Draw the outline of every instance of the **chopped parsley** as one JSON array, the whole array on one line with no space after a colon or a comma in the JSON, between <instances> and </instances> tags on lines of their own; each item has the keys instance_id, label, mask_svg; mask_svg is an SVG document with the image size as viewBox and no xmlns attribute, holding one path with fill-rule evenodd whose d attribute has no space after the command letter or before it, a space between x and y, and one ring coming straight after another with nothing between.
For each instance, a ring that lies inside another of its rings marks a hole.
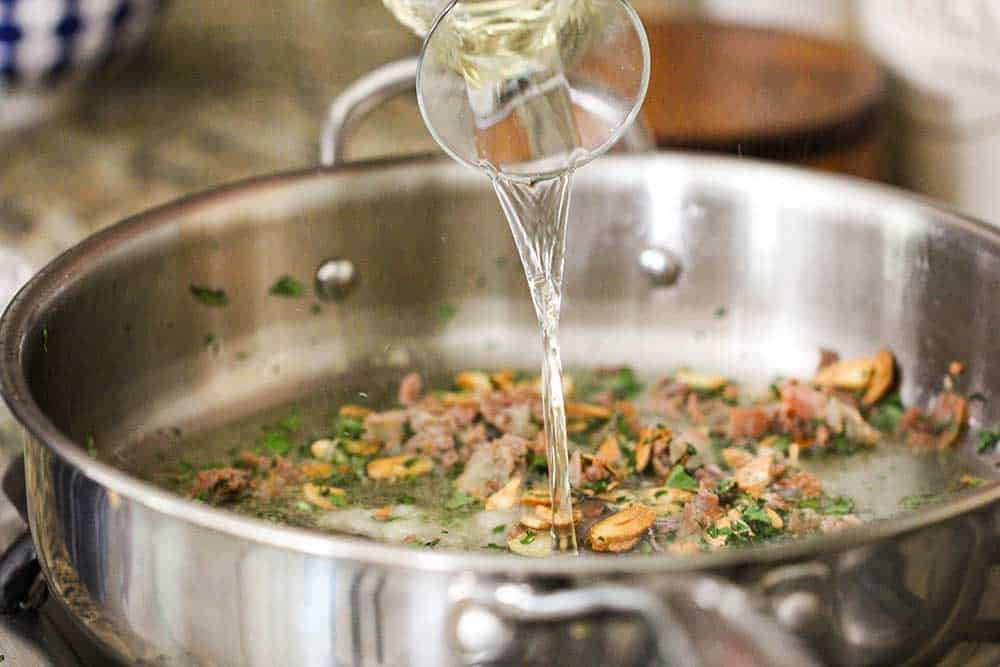
<instances>
[{"instance_id":1,"label":"chopped parsley","mask_svg":"<svg viewBox=\"0 0 1000 667\"><path fill-rule=\"evenodd\" d=\"M445 502L445 508L451 510L464 508L476 503L476 499L472 496L462 491L457 491Z\"/></svg>"},{"instance_id":2,"label":"chopped parsley","mask_svg":"<svg viewBox=\"0 0 1000 667\"><path fill-rule=\"evenodd\" d=\"M630 434L630 430L628 422L625 416L619 413L616 417L616 429L620 435L624 438L629 438Z\"/></svg>"},{"instance_id":3,"label":"chopped parsley","mask_svg":"<svg viewBox=\"0 0 1000 667\"><path fill-rule=\"evenodd\" d=\"M780 388L785 379L780 376L773 380L769 386L769 390L772 395L775 399L780 399L781 395Z\"/></svg>"},{"instance_id":4,"label":"chopped parsley","mask_svg":"<svg viewBox=\"0 0 1000 667\"><path fill-rule=\"evenodd\" d=\"M403 466L408 469L413 467L418 461L417 457L412 457L407 459L403 462Z\"/></svg>"},{"instance_id":5,"label":"chopped parsley","mask_svg":"<svg viewBox=\"0 0 1000 667\"><path fill-rule=\"evenodd\" d=\"M363 420L347 417L338 417L335 421L335 437L353 440L359 439L365 434L365 429Z\"/></svg>"},{"instance_id":6,"label":"chopped parsley","mask_svg":"<svg viewBox=\"0 0 1000 667\"><path fill-rule=\"evenodd\" d=\"M305 287L302 282L290 275L284 274L277 279L272 285L269 290L269 295L287 298L298 298L304 295L305 291Z\"/></svg>"},{"instance_id":7,"label":"chopped parsley","mask_svg":"<svg viewBox=\"0 0 1000 667\"><path fill-rule=\"evenodd\" d=\"M204 305L211 307L223 307L229 305L229 299L224 289L201 285L191 284L189 288L194 298Z\"/></svg>"},{"instance_id":8,"label":"chopped parsley","mask_svg":"<svg viewBox=\"0 0 1000 667\"><path fill-rule=\"evenodd\" d=\"M853 500L843 497L832 498L830 503L824 508L824 513L831 515L846 515L852 513L855 508L855 504Z\"/></svg>"},{"instance_id":9,"label":"chopped parsley","mask_svg":"<svg viewBox=\"0 0 1000 667\"><path fill-rule=\"evenodd\" d=\"M343 495L326 492L321 493L328 501L337 506L346 506L348 502L347 498Z\"/></svg>"},{"instance_id":10,"label":"chopped parsley","mask_svg":"<svg viewBox=\"0 0 1000 667\"><path fill-rule=\"evenodd\" d=\"M851 456L864 449L864 446L850 439L844 434L839 434L831 439L823 450L826 453L830 453L845 456Z\"/></svg>"},{"instance_id":11,"label":"chopped parsley","mask_svg":"<svg viewBox=\"0 0 1000 667\"><path fill-rule=\"evenodd\" d=\"M417 499L414 496L406 494L402 494L396 497L396 504L404 505L415 504Z\"/></svg>"},{"instance_id":12,"label":"chopped parsley","mask_svg":"<svg viewBox=\"0 0 1000 667\"><path fill-rule=\"evenodd\" d=\"M280 456L288 453L295 446L284 431L274 430L266 432L262 440L262 444L268 451Z\"/></svg>"},{"instance_id":13,"label":"chopped parsley","mask_svg":"<svg viewBox=\"0 0 1000 667\"><path fill-rule=\"evenodd\" d=\"M713 315L714 319L720 319L724 318L727 314L727 308L724 306L720 306L714 311Z\"/></svg>"},{"instance_id":14,"label":"chopped parsley","mask_svg":"<svg viewBox=\"0 0 1000 667\"><path fill-rule=\"evenodd\" d=\"M839 497L821 496L821 497L805 499L799 501L798 506L802 509L811 509L821 514L842 516L853 513L855 509L855 504L853 500L845 497Z\"/></svg>"},{"instance_id":15,"label":"chopped parsley","mask_svg":"<svg viewBox=\"0 0 1000 667\"><path fill-rule=\"evenodd\" d=\"M772 447L786 455L788 455L792 444L792 440L786 436L782 435L778 435L773 441Z\"/></svg>"},{"instance_id":16,"label":"chopped parsley","mask_svg":"<svg viewBox=\"0 0 1000 667\"><path fill-rule=\"evenodd\" d=\"M984 430L979 433L977 442L976 451L981 454L996 449L998 444L1000 444L1000 424L995 424L992 430Z\"/></svg>"},{"instance_id":17,"label":"chopped parsley","mask_svg":"<svg viewBox=\"0 0 1000 667\"><path fill-rule=\"evenodd\" d=\"M770 524L770 518L763 508L755 503L747 506L742 515L743 515L744 519L750 522L758 522Z\"/></svg>"},{"instance_id":18,"label":"chopped parsley","mask_svg":"<svg viewBox=\"0 0 1000 667\"><path fill-rule=\"evenodd\" d=\"M916 510L929 505L939 502L942 498L942 494L916 494L904 497L901 501L901 505L906 509L911 510Z\"/></svg>"},{"instance_id":19,"label":"chopped parsley","mask_svg":"<svg viewBox=\"0 0 1000 667\"><path fill-rule=\"evenodd\" d=\"M492 532L496 534L500 534L505 532L507 528L507 524L499 524L492 529Z\"/></svg>"},{"instance_id":20,"label":"chopped parsley","mask_svg":"<svg viewBox=\"0 0 1000 667\"><path fill-rule=\"evenodd\" d=\"M532 543L535 541L536 535L533 531L528 530L524 534L520 540L519 540L521 544L527 545Z\"/></svg>"},{"instance_id":21,"label":"chopped parsley","mask_svg":"<svg viewBox=\"0 0 1000 667\"><path fill-rule=\"evenodd\" d=\"M596 493L604 493L608 488L610 482L606 479L600 479L587 482L581 485L581 488L590 490Z\"/></svg>"},{"instance_id":22,"label":"chopped parsley","mask_svg":"<svg viewBox=\"0 0 1000 667\"><path fill-rule=\"evenodd\" d=\"M451 304L446 304L439 305L438 312L438 318L443 323L447 323L453 319L458 313L458 308Z\"/></svg>"},{"instance_id":23,"label":"chopped parsley","mask_svg":"<svg viewBox=\"0 0 1000 667\"><path fill-rule=\"evenodd\" d=\"M677 464L671 471L666 483L666 487L692 491L698 491L698 481L688 473L681 464Z\"/></svg>"},{"instance_id":24,"label":"chopped parsley","mask_svg":"<svg viewBox=\"0 0 1000 667\"><path fill-rule=\"evenodd\" d=\"M868 421L876 428L881 431L888 433L892 433L896 431L899 423L905 412L905 410L898 392L894 392L871 410Z\"/></svg>"},{"instance_id":25,"label":"chopped parsley","mask_svg":"<svg viewBox=\"0 0 1000 667\"><path fill-rule=\"evenodd\" d=\"M280 428L289 432L294 432L301 426L301 418L297 412L294 411L283 419L278 421L277 423Z\"/></svg>"},{"instance_id":26,"label":"chopped parsley","mask_svg":"<svg viewBox=\"0 0 1000 667\"><path fill-rule=\"evenodd\" d=\"M719 483L716 492L721 501L725 497L733 494L737 487L736 479L730 477L724 480Z\"/></svg>"},{"instance_id":27,"label":"chopped parsley","mask_svg":"<svg viewBox=\"0 0 1000 667\"><path fill-rule=\"evenodd\" d=\"M541 473L546 473L548 469L546 456L541 454L532 454L530 465L530 470Z\"/></svg>"},{"instance_id":28,"label":"chopped parsley","mask_svg":"<svg viewBox=\"0 0 1000 667\"><path fill-rule=\"evenodd\" d=\"M636 378L633 370L629 367L622 367L614 375L610 385L611 390L616 399L621 400L630 400L636 398L642 391L644 387L642 383Z\"/></svg>"},{"instance_id":29,"label":"chopped parsley","mask_svg":"<svg viewBox=\"0 0 1000 667\"><path fill-rule=\"evenodd\" d=\"M486 549L505 551L505 547L503 547L495 543L491 542L486 545Z\"/></svg>"}]
</instances>

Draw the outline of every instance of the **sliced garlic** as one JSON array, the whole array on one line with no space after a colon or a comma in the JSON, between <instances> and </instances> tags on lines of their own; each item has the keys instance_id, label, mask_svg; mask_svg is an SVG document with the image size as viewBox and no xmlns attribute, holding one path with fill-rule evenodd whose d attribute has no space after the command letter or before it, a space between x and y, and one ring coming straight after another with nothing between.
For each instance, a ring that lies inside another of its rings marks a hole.
<instances>
[{"instance_id":1,"label":"sliced garlic","mask_svg":"<svg viewBox=\"0 0 1000 667\"><path fill-rule=\"evenodd\" d=\"M433 463L429 458L409 455L400 455L376 459L368 463L367 468L368 477L375 480L388 479L394 479L419 476L430 472L433 468Z\"/></svg>"},{"instance_id":2,"label":"sliced garlic","mask_svg":"<svg viewBox=\"0 0 1000 667\"><path fill-rule=\"evenodd\" d=\"M619 552L626 551L634 547L645 533L654 523L657 515L652 509L643 505L632 505L624 510L596 523L591 529L589 537L592 549L596 551Z\"/></svg>"}]
</instances>

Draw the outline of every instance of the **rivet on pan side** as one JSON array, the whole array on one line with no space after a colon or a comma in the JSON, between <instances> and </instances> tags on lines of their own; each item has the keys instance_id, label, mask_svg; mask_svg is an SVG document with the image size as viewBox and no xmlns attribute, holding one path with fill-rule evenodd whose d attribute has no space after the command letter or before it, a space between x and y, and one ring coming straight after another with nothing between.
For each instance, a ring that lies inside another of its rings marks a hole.
<instances>
[{"instance_id":1,"label":"rivet on pan side","mask_svg":"<svg viewBox=\"0 0 1000 667\"><path fill-rule=\"evenodd\" d=\"M359 277L356 267L352 261L342 257L334 257L323 261L316 270L315 279L315 289L318 296L325 301L340 301L347 297L358 283Z\"/></svg>"},{"instance_id":2,"label":"rivet on pan side","mask_svg":"<svg viewBox=\"0 0 1000 667\"><path fill-rule=\"evenodd\" d=\"M651 287L664 287L673 285L678 279L681 273L681 263L678 257L670 251L663 248L653 247L647 247L640 252L638 259L641 271L647 278Z\"/></svg>"}]
</instances>

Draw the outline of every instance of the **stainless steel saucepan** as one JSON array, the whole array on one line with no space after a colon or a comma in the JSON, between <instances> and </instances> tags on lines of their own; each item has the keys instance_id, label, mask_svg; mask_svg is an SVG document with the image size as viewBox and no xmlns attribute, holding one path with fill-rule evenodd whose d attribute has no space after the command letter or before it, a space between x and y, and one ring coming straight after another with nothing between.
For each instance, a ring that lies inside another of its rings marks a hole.
<instances>
[{"instance_id":1,"label":"stainless steel saucepan","mask_svg":"<svg viewBox=\"0 0 1000 667\"><path fill-rule=\"evenodd\" d=\"M51 262L17 295L0 324L0 382L5 399L25 430L28 506L35 543L49 588L89 632L128 664L369 665L500 663L561 664L804 665L811 655L838 664L928 663L959 638L1000 635L1000 627L975 618L988 570L997 556L999 486L992 484L936 506L834 535L778 545L685 558L635 556L537 560L486 554L422 551L288 528L204 506L153 487L129 474L183 438L320 389L372 390L409 368L440 371L471 367L533 367L541 360L535 320L508 232L487 179L441 160L419 159L356 164L269 176L196 195L125 221L91 237ZM573 196L564 313L564 362L571 367L629 364L646 373L664 372L683 362L736 375L811 373L820 345L850 356L891 344L904 371L901 388L907 402L927 401L952 359L966 361L968 388L994 398L972 408L976 426L1000 418L1000 233L981 223L883 186L747 161L659 153L605 157L579 171ZM939 478L937 462L920 456L858 493L861 505L880 502L882 487L921 490ZM274 298L267 288L282 273L315 280L319 300ZM975 473L994 480L996 462L966 441L959 452ZM229 305L212 308L191 297L190 284L225 288Z\"/></svg>"}]
</instances>

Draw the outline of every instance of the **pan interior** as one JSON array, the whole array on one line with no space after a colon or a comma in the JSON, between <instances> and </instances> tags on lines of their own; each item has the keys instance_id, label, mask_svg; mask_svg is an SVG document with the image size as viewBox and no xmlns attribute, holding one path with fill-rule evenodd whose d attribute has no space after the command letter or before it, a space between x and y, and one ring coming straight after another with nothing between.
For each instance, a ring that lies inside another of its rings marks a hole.
<instances>
[{"instance_id":1,"label":"pan interior","mask_svg":"<svg viewBox=\"0 0 1000 667\"><path fill-rule=\"evenodd\" d=\"M540 360L534 317L508 232L486 181L450 166L405 164L291 178L236 190L133 222L71 258L87 270L73 274L41 304L28 346L28 381L33 398L56 427L108 463L144 477L166 457L206 460L294 404L314 417L347 394L386 398L407 368L440 378L463 368L536 368ZM776 376L810 377L821 346L851 357L891 346L902 370L901 393L905 404L926 405L953 359L968 365L959 390L987 397L971 405L971 433L1000 419L994 396L1000 389L1000 370L991 365L1000 313L993 300L1000 277L1000 246L995 235L947 213L872 186L768 167L695 157L608 158L581 171L574 196L569 232L563 336L564 362L571 368L629 365L647 379L687 366L760 384ZM960 470L994 480L995 468L967 437L951 460L903 455L893 448L839 462L825 476L836 491L854 496L874 517L892 515L904 496L939 493ZM315 271L330 257L350 261L360 279L336 300L320 299L313 284ZM650 282L638 258L648 249L668 250L683 268L677 282L667 288ZM271 288L286 274L306 285L301 297L274 295ZM195 295L199 287L226 291L226 304L211 304Z\"/></svg>"}]
</instances>

